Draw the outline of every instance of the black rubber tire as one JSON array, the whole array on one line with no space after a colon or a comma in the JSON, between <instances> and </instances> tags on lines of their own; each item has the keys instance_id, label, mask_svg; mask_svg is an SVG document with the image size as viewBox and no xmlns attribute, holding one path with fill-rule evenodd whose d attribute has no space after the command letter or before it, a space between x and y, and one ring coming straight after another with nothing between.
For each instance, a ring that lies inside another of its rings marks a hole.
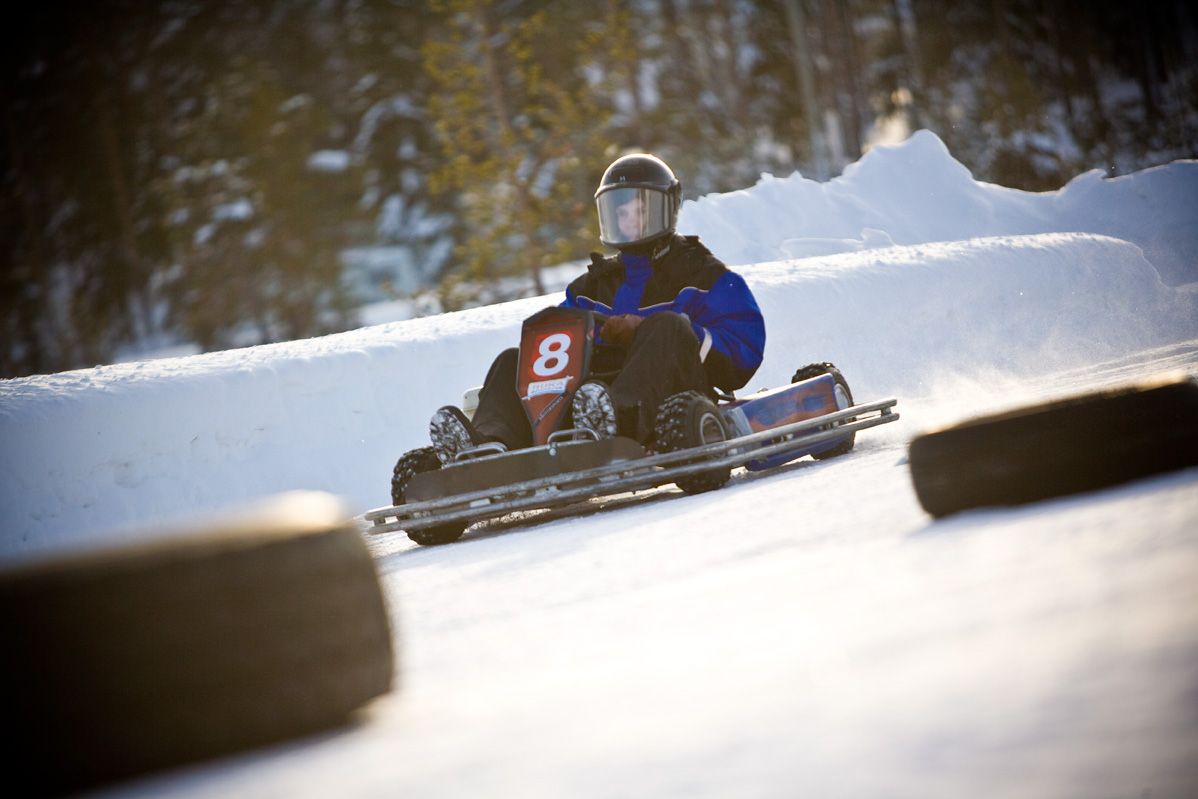
<instances>
[{"instance_id":1,"label":"black rubber tire","mask_svg":"<svg viewBox=\"0 0 1198 799\"><path fill-rule=\"evenodd\" d=\"M391 689L394 673L391 629L372 557L341 504L327 494L285 494L267 507L223 522L200 533L172 534L144 544L38 560L0 572L0 621L6 653L0 671L0 696L10 734L4 780L11 795L51 795L74 791L345 724L359 706Z\"/></svg>"},{"instance_id":2,"label":"black rubber tire","mask_svg":"<svg viewBox=\"0 0 1198 799\"><path fill-rule=\"evenodd\" d=\"M424 447L409 451L399 458L394 468L391 483L391 496L393 505L404 504L406 487L412 478L417 474L440 469L441 463L433 447ZM422 546L430 546L448 544L460 539L468 525L464 523L452 523L427 529L407 532L409 539Z\"/></svg>"},{"instance_id":3,"label":"black rubber tire","mask_svg":"<svg viewBox=\"0 0 1198 799\"><path fill-rule=\"evenodd\" d=\"M658 452L673 452L727 439L727 432L715 404L704 395L696 391L687 391L669 397L659 406L655 426L655 446ZM679 479L675 484L687 494L697 494L719 488L730 479L730 467L722 467Z\"/></svg>"},{"instance_id":4,"label":"black rubber tire","mask_svg":"<svg viewBox=\"0 0 1198 799\"><path fill-rule=\"evenodd\" d=\"M830 362L822 362L808 365L797 369L791 380L792 384L826 374L832 375L838 388L843 392L848 407L854 404L852 393L847 382L838 368ZM813 459L822 460L843 455L852 450L855 444L855 433L849 435L845 442L831 449L813 455Z\"/></svg>"},{"instance_id":5,"label":"black rubber tire","mask_svg":"<svg viewBox=\"0 0 1198 799\"><path fill-rule=\"evenodd\" d=\"M1198 383L1188 379L1173 379L1089 393L979 418L915 437L909 447L909 465L917 497L927 512L937 518L975 507L1022 504L1107 487L1150 475L1198 465Z\"/></svg>"}]
</instances>

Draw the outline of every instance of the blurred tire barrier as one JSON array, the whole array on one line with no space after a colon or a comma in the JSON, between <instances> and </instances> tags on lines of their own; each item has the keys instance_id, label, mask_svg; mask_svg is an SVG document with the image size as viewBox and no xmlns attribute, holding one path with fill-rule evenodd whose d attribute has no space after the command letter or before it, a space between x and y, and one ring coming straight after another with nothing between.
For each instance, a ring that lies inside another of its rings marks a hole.
<instances>
[{"instance_id":1,"label":"blurred tire barrier","mask_svg":"<svg viewBox=\"0 0 1198 799\"><path fill-rule=\"evenodd\" d=\"M909 446L909 465L917 497L927 512L937 518L974 507L1022 504L1107 487L1148 476L1198 465L1198 383L1188 377L1173 375L1153 381L1088 393L981 417L917 436Z\"/></svg>"},{"instance_id":2,"label":"blurred tire barrier","mask_svg":"<svg viewBox=\"0 0 1198 799\"><path fill-rule=\"evenodd\" d=\"M365 702L390 690L394 675L392 639L385 603L370 553L340 502L322 493L285 494L252 510L216 521L197 534L172 535L143 544L35 561L0 572L0 626L5 642L0 684L13 768L5 768L5 784L19 786L16 795L63 793L343 725Z\"/></svg>"}]
</instances>

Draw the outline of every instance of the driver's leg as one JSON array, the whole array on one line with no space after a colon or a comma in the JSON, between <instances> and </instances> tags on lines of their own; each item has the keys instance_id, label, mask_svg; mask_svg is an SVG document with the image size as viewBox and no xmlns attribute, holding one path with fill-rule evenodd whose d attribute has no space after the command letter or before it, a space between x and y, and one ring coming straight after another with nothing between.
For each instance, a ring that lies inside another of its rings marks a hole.
<instances>
[{"instance_id":1,"label":"driver's leg","mask_svg":"<svg viewBox=\"0 0 1198 799\"><path fill-rule=\"evenodd\" d=\"M711 391L699 354L700 345L687 318L674 312L659 312L646 317L637 329L621 370L609 386L618 413L620 432L644 442L652 438L657 410L661 403L672 394L694 389L709 395Z\"/></svg>"},{"instance_id":2,"label":"driver's leg","mask_svg":"<svg viewBox=\"0 0 1198 799\"><path fill-rule=\"evenodd\" d=\"M532 431L517 389L517 375L519 352L516 348L509 348L500 353L490 368L479 396L479 403L473 418L473 427L484 440L501 442L511 449L525 448L532 445Z\"/></svg>"}]
</instances>

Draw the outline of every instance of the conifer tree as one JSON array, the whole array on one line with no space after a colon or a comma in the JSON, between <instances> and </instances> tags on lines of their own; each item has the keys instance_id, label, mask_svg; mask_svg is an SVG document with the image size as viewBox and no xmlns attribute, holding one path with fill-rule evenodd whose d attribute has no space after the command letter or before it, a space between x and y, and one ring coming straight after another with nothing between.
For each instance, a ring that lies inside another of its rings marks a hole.
<instances>
[{"instance_id":1,"label":"conifer tree","mask_svg":"<svg viewBox=\"0 0 1198 799\"><path fill-rule=\"evenodd\" d=\"M433 190L456 197L463 237L443 295L449 308L472 300L468 283L525 273L538 293L544 292L541 268L578 257L594 244L589 197L603 164L610 111L601 100L608 88L594 83L606 79L598 70L605 22L584 5L556 4L552 14L542 3L483 0L445 0L434 7L446 14L444 30L424 44L425 64L432 81L428 115L443 148L443 162L431 179Z\"/></svg>"}]
</instances>

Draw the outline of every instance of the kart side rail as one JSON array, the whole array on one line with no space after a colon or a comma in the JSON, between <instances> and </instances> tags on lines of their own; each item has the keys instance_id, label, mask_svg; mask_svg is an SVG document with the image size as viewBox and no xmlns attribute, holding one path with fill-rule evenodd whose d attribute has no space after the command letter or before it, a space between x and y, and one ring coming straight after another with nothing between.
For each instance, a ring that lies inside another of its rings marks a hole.
<instances>
[{"instance_id":1,"label":"kart side rail","mask_svg":"<svg viewBox=\"0 0 1198 799\"><path fill-rule=\"evenodd\" d=\"M675 482L678 478L722 467L733 468L764 457L836 439L853 432L897 421L900 415L892 410L898 399L889 398L855 406L795 423L689 449L618 461L599 467L517 482L493 488L367 511L363 518L373 525L367 531L373 534L398 531L413 531L454 523L472 523L524 510L553 508L589 498L650 488ZM550 447L572 446L566 443L546 445Z\"/></svg>"}]
</instances>

